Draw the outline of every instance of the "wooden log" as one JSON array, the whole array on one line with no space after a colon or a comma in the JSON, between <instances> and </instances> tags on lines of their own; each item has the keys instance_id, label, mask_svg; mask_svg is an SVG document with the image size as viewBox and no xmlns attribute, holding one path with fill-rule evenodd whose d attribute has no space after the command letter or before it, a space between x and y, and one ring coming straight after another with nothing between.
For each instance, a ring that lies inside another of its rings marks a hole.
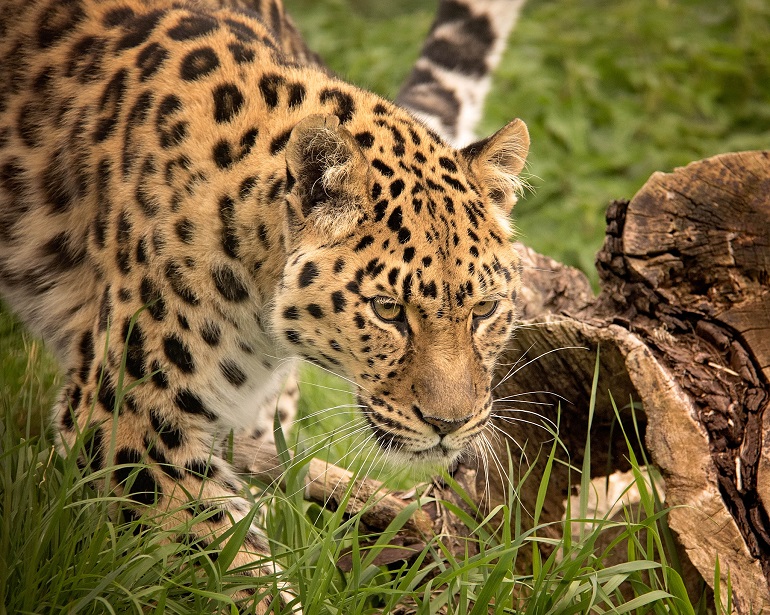
<instances>
[{"instance_id":1,"label":"wooden log","mask_svg":"<svg viewBox=\"0 0 770 615\"><path fill-rule=\"evenodd\" d=\"M315 458L309 460L304 478L305 498L333 510L338 509L345 501L347 514L353 515L363 511L362 520L371 530L384 531L395 517L414 502L415 496L388 492L380 482L370 478L357 478L348 470ZM283 486L284 468L272 443L262 443L261 448L255 449L253 439L236 439L232 454L232 463L243 473L248 474L265 483ZM433 536L433 519L424 511L417 509L402 527L400 535L415 539L427 539Z\"/></svg>"},{"instance_id":2,"label":"wooden log","mask_svg":"<svg viewBox=\"0 0 770 615\"><path fill-rule=\"evenodd\" d=\"M580 464L586 433L586 413L596 348L601 345L600 392L611 391L621 407L630 397L643 405L642 421L648 452L665 477L671 525L688 556L706 581L712 584L718 555L724 584L730 574L736 611L742 613L770 608L770 412L770 288L770 152L748 152L719 156L695 163L669 174L655 173L632 201L616 201L608 209L606 241L597 258L602 292L594 299L582 274L524 249L525 296L524 317L516 342L530 356L562 347L563 351L551 352L501 385L497 392L500 397L545 390L559 393L575 404L562 404L562 437L570 451L572 463ZM611 439L607 428L615 417L605 393L598 400L592 441L609 443L592 448L592 472L599 474L624 467L616 429ZM552 481L547 514L559 519L570 480L564 471ZM543 444L542 429L503 421L498 425L513 437ZM553 402L549 395L532 394L527 401ZM555 419L554 407L542 406L544 417ZM513 351L506 362L521 360ZM526 501L534 502L533 494L522 494Z\"/></svg>"}]
</instances>

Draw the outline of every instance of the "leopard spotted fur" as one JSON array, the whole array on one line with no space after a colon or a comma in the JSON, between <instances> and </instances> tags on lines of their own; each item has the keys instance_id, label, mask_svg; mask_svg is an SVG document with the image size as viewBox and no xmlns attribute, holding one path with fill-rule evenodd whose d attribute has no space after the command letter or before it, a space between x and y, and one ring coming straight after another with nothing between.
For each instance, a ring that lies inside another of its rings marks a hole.
<instances>
[{"instance_id":1,"label":"leopard spotted fur","mask_svg":"<svg viewBox=\"0 0 770 615\"><path fill-rule=\"evenodd\" d=\"M297 359L308 360L347 377L354 383L364 417L381 447L403 462L449 463L469 449L485 428L491 409L490 379L496 359L514 326L520 275L508 224L529 142L525 126L517 119L489 138L457 151L401 108L331 76L298 46L244 8L153 0L5 0L0 29L0 294L31 330L42 337L58 358L66 380L53 413L62 451L69 451L84 432L89 442L79 453L82 466L96 470L108 464L146 464L128 480L129 469L113 472L114 484L142 510L167 510L170 526L207 509L213 513L193 531L202 536L219 533L249 512L238 476L217 453L222 438L232 429L248 431L265 423L262 412ZM255 561L268 551L266 541L256 527L248 535L236 564Z\"/></svg>"}]
</instances>

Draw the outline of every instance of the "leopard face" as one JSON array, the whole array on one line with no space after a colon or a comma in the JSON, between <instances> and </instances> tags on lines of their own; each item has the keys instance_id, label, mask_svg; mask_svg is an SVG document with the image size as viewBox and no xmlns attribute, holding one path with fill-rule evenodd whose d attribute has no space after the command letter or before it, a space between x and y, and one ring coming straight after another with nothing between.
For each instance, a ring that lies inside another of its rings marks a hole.
<instances>
[{"instance_id":1,"label":"leopard face","mask_svg":"<svg viewBox=\"0 0 770 615\"><path fill-rule=\"evenodd\" d=\"M491 379L496 359L513 331L520 278L517 255L508 239L507 211L511 204L510 184L500 183L501 165L518 173L529 141L522 122L513 123L489 141L458 152L447 147L427 131L395 113L359 134L323 119L311 120L304 138L302 125L295 129L287 156L289 170L301 178L289 197L288 257L272 315L276 334L298 354L354 381L364 417L381 448L402 462L449 463L470 448L483 431L491 412ZM306 161L324 159L326 147L333 150L334 170L312 169Z\"/></svg>"}]
</instances>

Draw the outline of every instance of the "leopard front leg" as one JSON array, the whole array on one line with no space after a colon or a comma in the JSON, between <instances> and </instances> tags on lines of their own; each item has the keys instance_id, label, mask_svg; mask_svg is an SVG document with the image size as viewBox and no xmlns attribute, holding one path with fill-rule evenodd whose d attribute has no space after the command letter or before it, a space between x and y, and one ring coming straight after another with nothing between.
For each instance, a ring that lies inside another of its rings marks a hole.
<instances>
[{"instance_id":1,"label":"leopard front leg","mask_svg":"<svg viewBox=\"0 0 770 615\"><path fill-rule=\"evenodd\" d=\"M95 353L105 336L88 332L80 339L79 348L82 364L69 370L67 382L54 409L55 424L58 428L60 449L65 453L77 454L80 467L95 473L113 464L112 487L130 502L123 510L128 516L146 518L166 530L181 531L177 538L208 546L251 513L252 504L243 495L246 487L230 465L221 456L222 433L202 398L189 387L173 387L160 370L148 373L136 380L125 360L121 363L115 353L107 352L106 360ZM236 599L248 603L249 595L260 594L258 577L281 571L270 559L270 549L263 530L253 522L230 568L239 568L239 573L255 577L254 590L237 594ZM270 594L256 605L256 613L268 613L273 599ZM278 597L285 605L296 600L282 587Z\"/></svg>"}]
</instances>

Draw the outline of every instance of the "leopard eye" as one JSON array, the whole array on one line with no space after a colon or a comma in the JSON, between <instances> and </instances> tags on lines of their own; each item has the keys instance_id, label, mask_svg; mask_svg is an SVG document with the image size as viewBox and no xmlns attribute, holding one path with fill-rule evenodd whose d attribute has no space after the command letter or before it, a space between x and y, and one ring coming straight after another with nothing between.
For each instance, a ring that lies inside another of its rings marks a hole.
<instances>
[{"instance_id":1,"label":"leopard eye","mask_svg":"<svg viewBox=\"0 0 770 615\"><path fill-rule=\"evenodd\" d=\"M373 310L378 317L384 321L389 322L399 321L403 319L404 311L403 306L391 298L382 296L374 297L370 302Z\"/></svg>"},{"instance_id":2,"label":"leopard eye","mask_svg":"<svg viewBox=\"0 0 770 615\"><path fill-rule=\"evenodd\" d=\"M495 300L487 300L478 303L473 307L472 312L474 318L487 318L493 314L496 310L499 302Z\"/></svg>"}]
</instances>

